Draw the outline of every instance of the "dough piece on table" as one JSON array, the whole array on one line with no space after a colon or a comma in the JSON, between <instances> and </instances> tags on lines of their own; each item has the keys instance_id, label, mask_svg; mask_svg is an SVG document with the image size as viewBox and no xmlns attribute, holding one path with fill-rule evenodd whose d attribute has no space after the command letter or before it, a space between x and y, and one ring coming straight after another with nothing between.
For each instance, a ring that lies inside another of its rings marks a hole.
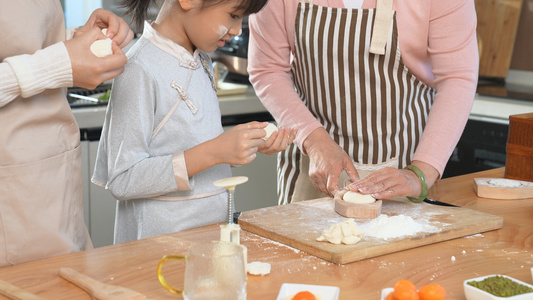
<instances>
[{"instance_id":1,"label":"dough piece on table","mask_svg":"<svg viewBox=\"0 0 533 300\"><path fill-rule=\"evenodd\" d=\"M362 230L357 227L354 219L348 219L348 220L338 223L323 231L322 235L315 240L320 241L327 241L334 244L344 244L351 245L356 243L360 241L364 234Z\"/></svg>"},{"instance_id":2,"label":"dough piece on table","mask_svg":"<svg viewBox=\"0 0 533 300\"><path fill-rule=\"evenodd\" d=\"M267 132L266 133L265 137L261 138L264 140L267 140L271 135L274 132L278 130L277 126L271 123L267 123L269 124L263 129Z\"/></svg>"},{"instance_id":3,"label":"dough piece on table","mask_svg":"<svg viewBox=\"0 0 533 300\"><path fill-rule=\"evenodd\" d=\"M112 41L109 37L105 39L96 41L91 44L90 49L93 54L98 57L104 57L112 54ZM103 34L106 35L107 31L105 28L101 30Z\"/></svg>"},{"instance_id":4,"label":"dough piece on table","mask_svg":"<svg viewBox=\"0 0 533 300\"><path fill-rule=\"evenodd\" d=\"M269 263L257 262L251 262L246 265L246 270L249 274L254 275L259 275L263 276L269 274L271 270L271 266Z\"/></svg>"},{"instance_id":5,"label":"dough piece on table","mask_svg":"<svg viewBox=\"0 0 533 300\"><path fill-rule=\"evenodd\" d=\"M370 195L366 195L356 192L351 191L347 191L343 196L342 199L347 202L359 204L368 204L376 202L376 199Z\"/></svg>"}]
</instances>

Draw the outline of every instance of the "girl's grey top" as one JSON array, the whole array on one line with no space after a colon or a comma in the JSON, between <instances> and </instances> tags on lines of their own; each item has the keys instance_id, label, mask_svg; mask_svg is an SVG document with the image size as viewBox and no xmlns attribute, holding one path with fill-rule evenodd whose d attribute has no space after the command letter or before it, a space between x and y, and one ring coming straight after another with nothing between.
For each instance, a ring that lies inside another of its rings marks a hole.
<instances>
[{"instance_id":1,"label":"girl's grey top","mask_svg":"<svg viewBox=\"0 0 533 300\"><path fill-rule=\"evenodd\" d=\"M230 166L226 164L217 165L188 178L183 152L197 145L214 138L222 133L221 116L213 80L211 61L207 54L198 50L192 55L182 47L161 35L151 27L149 23L145 23L143 35L127 53L128 62L123 73L114 80L98 150L92 183L107 187L118 201L115 228L115 243L178 231L224 221L227 214L227 195L224 189L213 186L213 181L231 176Z\"/></svg>"}]
</instances>

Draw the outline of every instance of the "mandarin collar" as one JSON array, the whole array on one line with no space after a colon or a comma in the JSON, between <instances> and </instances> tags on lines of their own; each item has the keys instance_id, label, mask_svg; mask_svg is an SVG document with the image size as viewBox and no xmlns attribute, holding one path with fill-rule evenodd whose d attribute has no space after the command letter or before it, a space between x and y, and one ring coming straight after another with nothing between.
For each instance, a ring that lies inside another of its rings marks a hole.
<instances>
[{"instance_id":1,"label":"mandarin collar","mask_svg":"<svg viewBox=\"0 0 533 300\"><path fill-rule=\"evenodd\" d=\"M146 39L165 52L173 56L178 59L180 66L185 68L192 69L196 69L202 66L200 58L198 49L195 50L193 55L189 52L183 47L171 40L161 34L157 31L151 26L151 22L145 20L144 24L143 35Z\"/></svg>"}]
</instances>

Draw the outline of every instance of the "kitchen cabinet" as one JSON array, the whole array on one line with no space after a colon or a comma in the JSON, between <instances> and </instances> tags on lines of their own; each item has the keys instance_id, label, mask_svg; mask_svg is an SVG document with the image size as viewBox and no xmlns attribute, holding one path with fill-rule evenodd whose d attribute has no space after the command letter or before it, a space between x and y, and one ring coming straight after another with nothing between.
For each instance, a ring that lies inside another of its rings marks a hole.
<instances>
[{"instance_id":1,"label":"kitchen cabinet","mask_svg":"<svg viewBox=\"0 0 533 300\"><path fill-rule=\"evenodd\" d=\"M84 183L84 213L85 221L89 231L94 247L99 247L113 244L114 225L116 206L116 199L111 195L110 191L100 186L91 183L91 179L94 169L98 145L98 141L82 141L82 168Z\"/></svg>"}]
</instances>

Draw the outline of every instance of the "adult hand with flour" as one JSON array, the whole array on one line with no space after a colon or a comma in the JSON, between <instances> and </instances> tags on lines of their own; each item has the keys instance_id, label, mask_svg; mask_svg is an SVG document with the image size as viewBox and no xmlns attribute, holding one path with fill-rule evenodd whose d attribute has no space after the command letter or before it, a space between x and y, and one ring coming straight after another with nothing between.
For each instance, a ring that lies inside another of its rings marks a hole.
<instances>
[{"instance_id":1,"label":"adult hand with flour","mask_svg":"<svg viewBox=\"0 0 533 300\"><path fill-rule=\"evenodd\" d=\"M133 38L133 33L125 21L111 12L101 9L97 9L91 15L87 23L76 31L73 38L65 42L66 47L71 61L72 69L73 82L75 86L93 89L101 83L117 76L123 72L127 59L121 48L125 47ZM104 40L108 38L112 40L111 48L112 54L101 58L96 56L90 49L92 44L98 40ZM101 30L107 27L106 36Z\"/></svg>"}]
</instances>

